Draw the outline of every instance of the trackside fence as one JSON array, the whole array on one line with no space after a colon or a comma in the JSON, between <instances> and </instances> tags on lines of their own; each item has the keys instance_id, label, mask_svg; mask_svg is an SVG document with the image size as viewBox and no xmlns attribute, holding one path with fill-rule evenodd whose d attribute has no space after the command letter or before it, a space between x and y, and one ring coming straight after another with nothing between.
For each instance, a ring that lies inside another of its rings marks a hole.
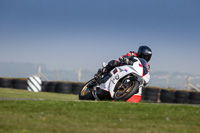
<instances>
[{"instance_id":1,"label":"trackside fence","mask_svg":"<svg viewBox=\"0 0 200 133\"><path fill-rule=\"evenodd\" d=\"M142 102L159 103L168 103L195 104L200 104L200 92L185 90L166 89L154 87L144 87L142 91ZM75 94L75 95L79 94L80 91L84 85L84 83L82 82L70 82L46 81L42 81L41 87L41 91L44 92L60 93L67 94ZM28 84L28 78L0 78L0 88L10 88L27 90Z\"/></svg>"},{"instance_id":2,"label":"trackside fence","mask_svg":"<svg viewBox=\"0 0 200 133\"><path fill-rule=\"evenodd\" d=\"M41 91L44 92L62 93L67 94L79 94L79 92L84 85L84 83L82 82L70 82L52 81L42 81L41 86ZM9 88L20 89L27 90L28 87L29 89L30 84L32 84L33 83L32 79L28 78L0 78L0 87L3 88ZM31 80L32 82L30 82Z\"/></svg>"},{"instance_id":3,"label":"trackside fence","mask_svg":"<svg viewBox=\"0 0 200 133\"><path fill-rule=\"evenodd\" d=\"M145 102L162 103L170 103L193 104L200 104L200 92L191 91L187 90L181 90L169 89L165 89L153 87L145 87L147 88L143 88L142 93L142 101Z\"/></svg>"}]
</instances>

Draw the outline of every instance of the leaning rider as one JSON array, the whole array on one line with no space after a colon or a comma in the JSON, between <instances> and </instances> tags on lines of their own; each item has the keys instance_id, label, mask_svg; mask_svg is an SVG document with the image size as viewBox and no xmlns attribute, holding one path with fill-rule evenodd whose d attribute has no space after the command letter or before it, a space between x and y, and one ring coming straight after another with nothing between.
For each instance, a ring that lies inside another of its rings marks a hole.
<instances>
[{"instance_id":1,"label":"leaning rider","mask_svg":"<svg viewBox=\"0 0 200 133\"><path fill-rule=\"evenodd\" d=\"M148 63L149 62L151 58L152 54L152 50L147 46L141 46L139 47L137 52L131 51L125 55L121 55L123 56L119 57L119 61L115 60L111 60L108 64L101 69L101 67L98 71L96 75L95 73L95 76L94 76L97 81L101 80L103 78L104 74L109 72L110 71L114 68L118 66L122 65L122 61L124 66L124 64L128 65L132 65L134 62L134 57L137 57L145 59ZM148 70L150 70L150 65L148 65ZM144 83L144 87L145 86L149 83ZM140 88L139 93L141 93L141 89ZM148 74L147 76L149 76Z\"/></svg>"}]
</instances>

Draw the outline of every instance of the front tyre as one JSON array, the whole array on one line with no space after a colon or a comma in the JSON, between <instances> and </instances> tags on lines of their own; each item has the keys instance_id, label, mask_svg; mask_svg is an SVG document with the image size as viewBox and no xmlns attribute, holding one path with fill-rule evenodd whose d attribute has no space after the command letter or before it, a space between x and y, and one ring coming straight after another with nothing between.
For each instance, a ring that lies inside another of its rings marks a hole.
<instances>
[{"instance_id":1,"label":"front tyre","mask_svg":"<svg viewBox=\"0 0 200 133\"><path fill-rule=\"evenodd\" d=\"M139 88L139 82L137 80L133 80L127 77L128 78L124 78L119 86L115 86L118 87L114 90L116 90L114 96L114 98L112 99L116 100L120 100L125 101L129 99L131 97L138 92Z\"/></svg>"},{"instance_id":2,"label":"front tyre","mask_svg":"<svg viewBox=\"0 0 200 133\"><path fill-rule=\"evenodd\" d=\"M88 81L80 91L79 94L79 100L95 100L94 96L93 96L92 92L94 88L92 87L88 88L88 85L92 83L93 82L95 82L95 79L90 79L92 80Z\"/></svg>"}]
</instances>

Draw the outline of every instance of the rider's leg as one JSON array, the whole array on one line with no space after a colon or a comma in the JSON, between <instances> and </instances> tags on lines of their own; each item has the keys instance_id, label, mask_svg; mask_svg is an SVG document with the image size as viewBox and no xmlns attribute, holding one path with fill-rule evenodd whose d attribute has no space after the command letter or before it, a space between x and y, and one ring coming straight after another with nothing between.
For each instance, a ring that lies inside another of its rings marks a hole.
<instances>
[{"instance_id":1,"label":"rider's leg","mask_svg":"<svg viewBox=\"0 0 200 133\"><path fill-rule=\"evenodd\" d=\"M107 65L102 68L99 69L97 73L96 73L94 77L95 77L95 79L103 78L103 76L106 72L107 73L115 67L119 66L119 65L118 61L114 60L111 60Z\"/></svg>"},{"instance_id":2,"label":"rider's leg","mask_svg":"<svg viewBox=\"0 0 200 133\"><path fill-rule=\"evenodd\" d=\"M119 66L119 62L116 60L111 60L106 67L105 67L108 72L114 68L118 66Z\"/></svg>"}]
</instances>

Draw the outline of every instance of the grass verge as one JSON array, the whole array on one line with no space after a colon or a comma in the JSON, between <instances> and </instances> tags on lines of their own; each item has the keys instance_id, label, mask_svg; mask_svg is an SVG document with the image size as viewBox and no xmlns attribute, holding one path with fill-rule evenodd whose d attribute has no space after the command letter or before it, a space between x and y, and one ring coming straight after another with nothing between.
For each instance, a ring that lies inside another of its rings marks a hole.
<instances>
[{"instance_id":1,"label":"grass verge","mask_svg":"<svg viewBox=\"0 0 200 133\"><path fill-rule=\"evenodd\" d=\"M41 92L37 93L33 92L30 92L26 90L13 89L1 88L0 89L0 98L12 98L27 99L25 98L30 99L34 99L51 100L78 100L78 95L69 94L69 95L59 93L55 93Z\"/></svg>"},{"instance_id":2,"label":"grass verge","mask_svg":"<svg viewBox=\"0 0 200 133\"><path fill-rule=\"evenodd\" d=\"M5 97L11 96L16 98L19 97L20 93L26 93L24 98L35 98L48 99L46 100L38 101L16 100L0 100L0 132L12 132L16 133L21 132L34 132L32 133L41 132L45 133L58 132L72 132L76 133L101 132L116 132L114 133L123 132L140 132L153 133L160 132L164 133L173 132L181 133L188 132L192 133L192 132L196 133L200 131L200 106L184 105L158 104L140 103L141 104L135 103L115 102L105 101L101 102L73 101L78 99L72 95L57 94L47 93L31 93L31 92L15 90L12 94L5 91L5 90L10 91L9 89L1 90L0 88L0 97L2 97L5 93ZM59 98L60 96L63 97L62 95L64 95L64 98Z\"/></svg>"}]
</instances>

